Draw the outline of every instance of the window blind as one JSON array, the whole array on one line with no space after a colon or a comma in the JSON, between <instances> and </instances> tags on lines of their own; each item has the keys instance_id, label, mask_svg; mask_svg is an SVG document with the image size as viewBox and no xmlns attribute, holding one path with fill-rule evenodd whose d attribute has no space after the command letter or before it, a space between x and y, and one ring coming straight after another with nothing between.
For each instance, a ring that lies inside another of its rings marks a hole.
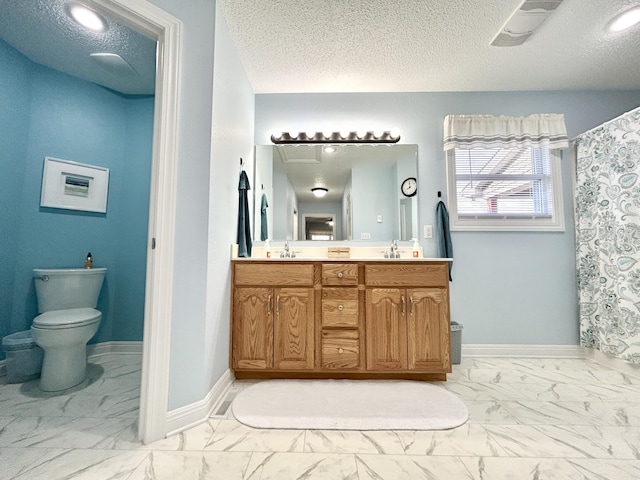
<instances>
[{"instance_id":1,"label":"window blind","mask_svg":"<svg viewBox=\"0 0 640 480\"><path fill-rule=\"evenodd\" d=\"M512 148L492 148L454 149L456 202L458 217L463 218L529 218L551 218L554 211L552 172L549 150L523 147Z\"/></svg>"}]
</instances>

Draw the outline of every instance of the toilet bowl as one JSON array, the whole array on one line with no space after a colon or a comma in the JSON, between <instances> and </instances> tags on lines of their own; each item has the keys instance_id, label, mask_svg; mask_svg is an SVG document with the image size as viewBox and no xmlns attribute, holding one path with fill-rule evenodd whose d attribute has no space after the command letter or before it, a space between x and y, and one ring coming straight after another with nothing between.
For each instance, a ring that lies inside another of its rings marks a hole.
<instances>
[{"instance_id":1,"label":"toilet bowl","mask_svg":"<svg viewBox=\"0 0 640 480\"><path fill-rule=\"evenodd\" d=\"M35 318L31 327L31 331L35 342L45 351L39 385L41 390L50 392L64 390L82 383L86 376L86 344L91 339L98 329L102 315L100 311L90 308L80 308L76 309L59 310L43 313Z\"/></svg>"},{"instance_id":2,"label":"toilet bowl","mask_svg":"<svg viewBox=\"0 0 640 480\"><path fill-rule=\"evenodd\" d=\"M102 315L100 311L95 309L106 271L105 267L94 269L34 269L34 278L39 310L41 314L34 318L31 329L34 340L44 351L44 355L39 388L44 391L53 392L65 390L81 384L86 377L86 344L98 330Z\"/></svg>"}]
</instances>

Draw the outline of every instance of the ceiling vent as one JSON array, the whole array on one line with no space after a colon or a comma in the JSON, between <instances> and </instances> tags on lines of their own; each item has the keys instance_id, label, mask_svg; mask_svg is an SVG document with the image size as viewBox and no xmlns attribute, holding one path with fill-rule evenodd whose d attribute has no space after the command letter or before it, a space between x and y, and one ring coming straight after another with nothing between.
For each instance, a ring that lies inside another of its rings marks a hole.
<instances>
[{"instance_id":1,"label":"ceiling vent","mask_svg":"<svg viewBox=\"0 0 640 480\"><path fill-rule=\"evenodd\" d=\"M91 53L90 57L109 73L124 77L137 75L136 70L125 60L120 55L113 53Z\"/></svg>"},{"instance_id":2,"label":"ceiling vent","mask_svg":"<svg viewBox=\"0 0 640 480\"><path fill-rule=\"evenodd\" d=\"M522 45L544 21L560 4L563 0L525 0L515 12L511 16L499 32L494 38L490 44L494 46L507 47Z\"/></svg>"},{"instance_id":3,"label":"ceiling vent","mask_svg":"<svg viewBox=\"0 0 640 480\"><path fill-rule=\"evenodd\" d=\"M296 146L279 147L278 149L281 155L281 159L283 163L294 164L315 164L320 163L321 151L322 146L318 145L294 145Z\"/></svg>"}]
</instances>

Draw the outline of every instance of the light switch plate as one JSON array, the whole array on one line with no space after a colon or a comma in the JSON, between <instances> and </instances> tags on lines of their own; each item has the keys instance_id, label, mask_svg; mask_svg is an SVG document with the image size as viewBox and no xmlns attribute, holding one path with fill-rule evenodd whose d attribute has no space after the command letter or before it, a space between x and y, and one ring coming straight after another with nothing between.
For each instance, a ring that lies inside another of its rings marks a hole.
<instances>
[{"instance_id":1,"label":"light switch plate","mask_svg":"<svg viewBox=\"0 0 640 480\"><path fill-rule=\"evenodd\" d=\"M424 225L424 237L425 239L429 239L433 237L433 230L432 225Z\"/></svg>"}]
</instances>

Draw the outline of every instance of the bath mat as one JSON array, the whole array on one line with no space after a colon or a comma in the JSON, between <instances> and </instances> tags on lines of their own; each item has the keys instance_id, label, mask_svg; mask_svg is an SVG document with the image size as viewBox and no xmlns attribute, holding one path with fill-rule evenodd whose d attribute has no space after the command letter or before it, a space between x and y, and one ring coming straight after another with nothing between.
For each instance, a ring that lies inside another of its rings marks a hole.
<instances>
[{"instance_id":1,"label":"bath mat","mask_svg":"<svg viewBox=\"0 0 640 480\"><path fill-rule=\"evenodd\" d=\"M238 393L231 406L233 414L239 422L254 428L287 429L370 430L438 430L454 428L465 423L468 417L467 408L459 398L442 387L425 382L394 380L268 380L251 385Z\"/></svg>"}]
</instances>

